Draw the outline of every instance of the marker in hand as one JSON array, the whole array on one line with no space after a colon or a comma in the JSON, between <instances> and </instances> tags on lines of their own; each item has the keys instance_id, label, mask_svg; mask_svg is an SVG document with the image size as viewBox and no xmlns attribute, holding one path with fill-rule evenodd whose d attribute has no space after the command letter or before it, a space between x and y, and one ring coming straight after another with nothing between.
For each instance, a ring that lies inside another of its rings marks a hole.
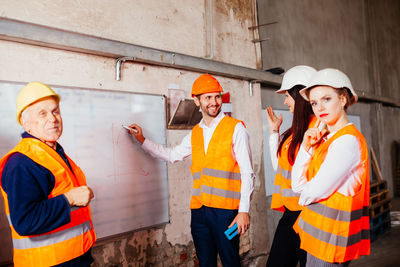
<instances>
[{"instance_id":1,"label":"marker in hand","mask_svg":"<svg viewBox=\"0 0 400 267\"><path fill-rule=\"evenodd\" d=\"M144 138L141 127L136 124L133 124L129 126L123 125L122 126L122 127L128 130L135 138L138 141L142 144L143 144L145 140L145 136Z\"/></svg>"},{"instance_id":2,"label":"marker in hand","mask_svg":"<svg viewBox=\"0 0 400 267\"><path fill-rule=\"evenodd\" d=\"M131 130L135 132L136 134L138 132L137 129L133 128L128 127L130 126L122 125L122 127L129 131L131 131Z\"/></svg>"}]
</instances>

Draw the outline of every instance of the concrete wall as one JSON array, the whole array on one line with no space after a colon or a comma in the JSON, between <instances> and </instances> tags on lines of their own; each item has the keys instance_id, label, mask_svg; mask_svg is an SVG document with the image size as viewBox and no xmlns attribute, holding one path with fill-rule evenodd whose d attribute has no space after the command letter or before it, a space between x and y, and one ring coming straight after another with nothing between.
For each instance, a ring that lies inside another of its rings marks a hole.
<instances>
[{"instance_id":1,"label":"concrete wall","mask_svg":"<svg viewBox=\"0 0 400 267\"><path fill-rule=\"evenodd\" d=\"M365 6L364 1L360 0L353 1L349 0L330 0L324 1L306 0L300 1L284 0L280 1L272 0L259 0L258 4L260 17L259 24L276 21L278 23L267 26L261 27L260 32L261 39L268 37L272 39L262 43L263 70L279 66L287 70L292 66L301 63L320 69L326 67L339 68L349 75L355 88L370 91L369 80L364 78L369 75L368 62L368 47L367 36L368 30L365 26Z\"/></svg>"},{"instance_id":2,"label":"concrete wall","mask_svg":"<svg viewBox=\"0 0 400 267\"><path fill-rule=\"evenodd\" d=\"M333 0L323 1L259 0L258 5L259 23L278 22L269 26L261 27L260 34L261 39L268 37L272 39L262 43L263 69L280 66L287 69L294 65L303 64L313 66L318 69L329 67L337 68L345 72L350 78L354 88L363 92L385 97L400 102L400 64L398 60L400 51L400 30L398 26L400 19L400 3L396 1ZM363 128L369 145L375 149L385 178L391 184L393 177L390 162L390 145L394 140L398 140L398 123L391 123L392 131L383 130L384 125L392 120L397 121L399 109L387 107L381 104L359 104L350 109L349 113L360 114ZM270 100L264 99L263 105L271 104Z\"/></svg>"},{"instance_id":3,"label":"concrete wall","mask_svg":"<svg viewBox=\"0 0 400 267\"><path fill-rule=\"evenodd\" d=\"M371 83L376 94L400 101L400 30L399 26L400 20L400 2L395 0L377 1L372 1L367 1L368 23L370 31L371 57L372 72L370 76L372 79ZM372 145L375 149L380 166L382 170L383 176L388 182L391 196L395 193L394 191L396 175L394 169L398 159L399 152L394 145L396 141L400 142L400 109L376 104L372 116L371 126L375 136L372 141ZM400 196L400 191L396 193Z\"/></svg>"},{"instance_id":4,"label":"concrete wall","mask_svg":"<svg viewBox=\"0 0 400 267\"><path fill-rule=\"evenodd\" d=\"M0 11L2 17L125 42L224 62L254 68L260 65L261 59L259 46L250 41L257 37L257 33L247 28L256 22L255 1L251 0L242 1L180 0L156 1L124 0L108 1L104 0L90 1L67 0L51 1L2 0ZM177 84L180 89L184 89L186 97L190 98L191 85L200 73L129 62L123 64L121 81L115 81L115 59L35 46L7 41L0 41L0 80L26 82L36 80L53 85L110 90L117 90L168 95L169 84ZM191 186L190 164L190 159L173 165L168 164L170 223L146 230L139 231L111 240L100 241L93 250L95 261L94 266L192 266L196 265L195 252L190 232L190 213L189 206ZM260 112L261 108L260 86L254 85L252 97L248 94L249 83L245 81L220 77L216 76L225 90L230 92L233 105L232 116L245 121L250 134L254 168L257 175L251 210L251 227L249 233L241 238L241 254L245 266L256 266L260 259L265 261L267 246L265 191L263 182L262 151L260 144L262 137ZM182 130L167 130L167 145L176 145L189 132Z\"/></svg>"},{"instance_id":5,"label":"concrete wall","mask_svg":"<svg viewBox=\"0 0 400 267\"><path fill-rule=\"evenodd\" d=\"M259 24L278 22L267 26L260 27L260 39L270 38L262 43L262 59L263 69L268 69L274 67L282 67L286 70L295 65L304 64L312 66L318 69L329 67L337 68L348 74L355 89L378 96L386 97L400 103L400 27L400 2L395 0L376 1L362 0L328 0L324 1L306 0L301 1L287 0L257 0L258 6ZM391 197L394 193L393 187L394 169L399 154L393 142L400 140L400 108L388 106L381 103L361 101L349 109L348 114L360 115L362 131L367 140L369 147L374 149L384 178L388 183ZM287 109L283 104L283 97L273 96L270 90L275 88L264 87L262 91L262 107L270 105L274 108ZM270 237L274 234L276 223L281 214L268 210L268 227ZM270 197L266 200L270 204Z\"/></svg>"}]
</instances>

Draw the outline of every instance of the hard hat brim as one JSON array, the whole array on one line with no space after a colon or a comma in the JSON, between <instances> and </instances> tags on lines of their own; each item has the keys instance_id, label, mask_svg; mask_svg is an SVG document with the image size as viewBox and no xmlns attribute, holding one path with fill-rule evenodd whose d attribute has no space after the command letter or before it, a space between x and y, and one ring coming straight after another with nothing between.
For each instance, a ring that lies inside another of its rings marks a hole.
<instances>
[{"instance_id":1,"label":"hard hat brim","mask_svg":"<svg viewBox=\"0 0 400 267\"><path fill-rule=\"evenodd\" d=\"M276 91L274 92L278 94L283 94L287 91L291 89L281 88Z\"/></svg>"}]
</instances>

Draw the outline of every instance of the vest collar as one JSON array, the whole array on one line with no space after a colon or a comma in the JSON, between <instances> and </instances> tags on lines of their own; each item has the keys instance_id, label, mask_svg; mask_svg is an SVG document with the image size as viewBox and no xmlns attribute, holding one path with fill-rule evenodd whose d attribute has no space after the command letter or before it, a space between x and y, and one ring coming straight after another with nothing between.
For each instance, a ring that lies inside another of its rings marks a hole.
<instances>
[{"instance_id":1,"label":"vest collar","mask_svg":"<svg viewBox=\"0 0 400 267\"><path fill-rule=\"evenodd\" d=\"M22 139L23 138L33 138L38 140L41 141L41 140L25 131L21 134ZM56 152L60 154L60 153L64 154L64 151L61 145L57 142L56 148Z\"/></svg>"}]
</instances>

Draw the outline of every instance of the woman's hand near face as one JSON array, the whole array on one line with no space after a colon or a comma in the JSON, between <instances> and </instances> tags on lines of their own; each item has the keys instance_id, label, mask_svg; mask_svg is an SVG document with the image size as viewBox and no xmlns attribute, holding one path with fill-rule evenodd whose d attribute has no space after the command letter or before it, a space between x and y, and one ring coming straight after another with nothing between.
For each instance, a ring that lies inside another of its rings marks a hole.
<instances>
[{"instance_id":1,"label":"woman's hand near face","mask_svg":"<svg viewBox=\"0 0 400 267\"><path fill-rule=\"evenodd\" d=\"M319 129L320 121L318 120L314 128L310 128L305 132L304 137L302 142L302 146L307 150L305 151L309 151L311 147L312 147L320 142L323 136L327 133L327 129L325 129L325 128L320 131Z\"/></svg>"},{"instance_id":2,"label":"woman's hand near face","mask_svg":"<svg viewBox=\"0 0 400 267\"><path fill-rule=\"evenodd\" d=\"M266 109L266 113L269 126L270 134L275 133L273 132L279 133L279 130L282 123L282 114L279 115L279 118L276 116L271 106L268 106Z\"/></svg>"}]
</instances>

